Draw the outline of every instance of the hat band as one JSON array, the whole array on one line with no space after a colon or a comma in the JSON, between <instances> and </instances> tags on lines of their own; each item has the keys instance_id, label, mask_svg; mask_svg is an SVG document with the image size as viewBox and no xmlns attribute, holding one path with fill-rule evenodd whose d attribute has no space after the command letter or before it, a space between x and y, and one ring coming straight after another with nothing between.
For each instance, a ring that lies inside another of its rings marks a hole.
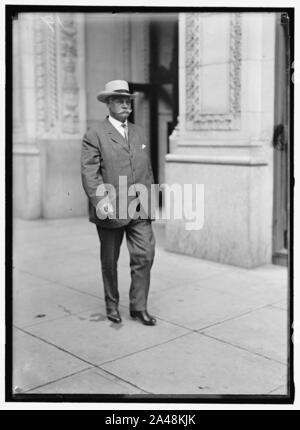
<instances>
[{"instance_id":1,"label":"hat band","mask_svg":"<svg viewBox=\"0 0 300 430\"><path fill-rule=\"evenodd\" d=\"M130 92L128 90L124 89L118 89L120 90L115 90L112 92L121 93L125 93L123 92L130 94Z\"/></svg>"}]
</instances>

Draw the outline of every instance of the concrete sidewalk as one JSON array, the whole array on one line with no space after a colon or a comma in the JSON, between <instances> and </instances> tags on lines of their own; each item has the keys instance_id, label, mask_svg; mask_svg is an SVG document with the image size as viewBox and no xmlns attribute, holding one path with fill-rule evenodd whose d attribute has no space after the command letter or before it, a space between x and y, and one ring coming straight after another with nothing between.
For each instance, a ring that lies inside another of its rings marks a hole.
<instances>
[{"instance_id":1,"label":"concrete sidewalk","mask_svg":"<svg viewBox=\"0 0 300 430\"><path fill-rule=\"evenodd\" d=\"M287 315L287 268L270 265L251 270L224 265L166 252L163 248L163 225L155 224L157 244L149 301L149 312L158 317L157 327L148 327L130 319L128 308L128 295L130 279L129 262L125 240L122 246L119 266L122 324L116 325L106 319L99 259L99 245L95 227L83 218L59 220L14 221L13 344L13 388L18 393L111 394L217 395L222 394L287 394Z\"/></svg>"}]
</instances>

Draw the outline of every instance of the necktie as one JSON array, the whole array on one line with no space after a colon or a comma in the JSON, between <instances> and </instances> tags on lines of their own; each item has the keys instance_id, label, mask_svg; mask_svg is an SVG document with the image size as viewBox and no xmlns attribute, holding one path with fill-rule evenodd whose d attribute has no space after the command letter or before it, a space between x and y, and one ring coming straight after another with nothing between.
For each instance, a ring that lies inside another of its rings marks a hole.
<instances>
[{"instance_id":1,"label":"necktie","mask_svg":"<svg viewBox=\"0 0 300 430\"><path fill-rule=\"evenodd\" d=\"M121 126L123 127L124 131L124 136L127 144L128 142L128 129L126 124L124 122Z\"/></svg>"}]
</instances>

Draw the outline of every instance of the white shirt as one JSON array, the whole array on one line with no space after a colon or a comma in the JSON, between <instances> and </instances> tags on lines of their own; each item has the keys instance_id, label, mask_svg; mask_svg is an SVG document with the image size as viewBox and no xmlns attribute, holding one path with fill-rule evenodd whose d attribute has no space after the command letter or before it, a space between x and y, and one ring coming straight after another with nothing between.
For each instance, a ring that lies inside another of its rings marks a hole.
<instances>
[{"instance_id":1,"label":"white shirt","mask_svg":"<svg viewBox=\"0 0 300 430\"><path fill-rule=\"evenodd\" d=\"M117 120L111 116L109 115L108 119L110 122L123 137L125 138L125 130L123 126L121 125L125 123L123 123ZM126 127L128 127L127 120L125 122Z\"/></svg>"}]
</instances>

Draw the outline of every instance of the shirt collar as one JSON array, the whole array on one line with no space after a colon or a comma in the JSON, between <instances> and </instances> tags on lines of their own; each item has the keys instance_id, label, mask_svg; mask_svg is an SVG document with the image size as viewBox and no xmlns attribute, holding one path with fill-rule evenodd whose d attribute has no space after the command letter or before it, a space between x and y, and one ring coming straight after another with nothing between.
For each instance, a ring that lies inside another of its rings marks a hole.
<instances>
[{"instance_id":1,"label":"shirt collar","mask_svg":"<svg viewBox=\"0 0 300 430\"><path fill-rule=\"evenodd\" d=\"M108 119L113 126L118 129L120 129L121 128L123 123L109 115L108 118ZM126 127L128 126L127 121L126 119L125 123Z\"/></svg>"}]
</instances>

